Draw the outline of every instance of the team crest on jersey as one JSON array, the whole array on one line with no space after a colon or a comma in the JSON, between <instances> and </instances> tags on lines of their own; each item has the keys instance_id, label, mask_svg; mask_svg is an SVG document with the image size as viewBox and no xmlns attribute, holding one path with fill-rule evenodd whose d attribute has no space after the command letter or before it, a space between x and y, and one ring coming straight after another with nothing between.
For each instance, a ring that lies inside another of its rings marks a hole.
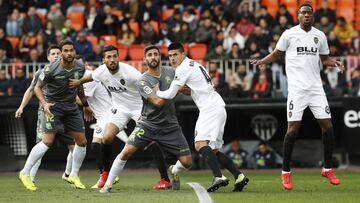
<instances>
[{"instance_id":1,"label":"team crest on jersey","mask_svg":"<svg viewBox=\"0 0 360 203\"><path fill-rule=\"evenodd\" d=\"M74 79L79 79L80 77L79 76L79 72L74 72Z\"/></svg>"},{"instance_id":2,"label":"team crest on jersey","mask_svg":"<svg viewBox=\"0 0 360 203\"><path fill-rule=\"evenodd\" d=\"M314 40L315 44L318 44L319 40L318 37L314 37Z\"/></svg>"},{"instance_id":3,"label":"team crest on jersey","mask_svg":"<svg viewBox=\"0 0 360 203\"><path fill-rule=\"evenodd\" d=\"M171 83L171 79L168 75L167 77L166 75L165 80L167 83Z\"/></svg>"},{"instance_id":4,"label":"team crest on jersey","mask_svg":"<svg viewBox=\"0 0 360 203\"><path fill-rule=\"evenodd\" d=\"M102 128L100 127L96 127L95 131L98 135L99 134L102 132Z\"/></svg>"},{"instance_id":5,"label":"team crest on jersey","mask_svg":"<svg viewBox=\"0 0 360 203\"><path fill-rule=\"evenodd\" d=\"M123 79L120 80L121 85L125 85L125 80Z\"/></svg>"},{"instance_id":6,"label":"team crest on jersey","mask_svg":"<svg viewBox=\"0 0 360 203\"><path fill-rule=\"evenodd\" d=\"M143 89L143 91L147 94L151 94L152 93L152 89L148 86L144 86Z\"/></svg>"},{"instance_id":7,"label":"team crest on jersey","mask_svg":"<svg viewBox=\"0 0 360 203\"><path fill-rule=\"evenodd\" d=\"M330 110L329 106L326 106L325 108L325 112L328 114L332 113L330 111Z\"/></svg>"},{"instance_id":8,"label":"team crest on jersey","mask_svg":"<svg viewBox=\"0 0 360 203\"><path fill-rule=\"evenodd\" d=\"M267 141L271 139L275 134L277 130L278 126L278 120L273 115L265 114L255 115L251 120L251 126L253 130L257 137L264 141Z\"/></svg>"}]
</instances>

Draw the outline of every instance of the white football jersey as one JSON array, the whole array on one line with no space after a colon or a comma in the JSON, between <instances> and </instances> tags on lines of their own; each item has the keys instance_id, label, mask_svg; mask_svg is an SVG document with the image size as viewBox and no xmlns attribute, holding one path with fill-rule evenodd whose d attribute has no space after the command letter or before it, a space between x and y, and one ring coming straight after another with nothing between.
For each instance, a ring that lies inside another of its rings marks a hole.
<instances>
[{"instance_id":1,"label":"white football jersey","mask_svg":"<svg viewBox=\"0 0 360 203\"><path fill-rule=\"evenodd\" d=\"M96 120L99 120L108 116L107 114L109 113L112 105L111 101L111 97L106 89L100 82L93 81L91 82L85 83L83 84L85 96L88 97L87 99L89 106L93 112ZM85 72L85 76L86 74L90 74L93 72L88 70Z\"/></svg>"},{"instance_id":2,"label":"white football jersey","mask_svg":"<svg viewBox=\"0 0 360 203\"><path fill-rule=\"evenodd\" d=\"M142 74L138 70L131 66L125 63L119 62L119 69L117 73L111 74L105 64L100 66L92 73L92 77L94 81L101 82L110 93L111 94L112 108L116 108L125 111L131 111L143 108L142 107L142 100L137 88L136 83L140 78Z\"/></svg>"},{"instance_id":3,"label":"white football jersey","mask_svg":"<svg viewBox=\"0 0 360 203\"><path fill-rule=\"evenodd\" d=\"M329 50L326 37L324 33L313 26L309 32L304 31L299 24L285 31L280 38L276 46L278 50L286 52L286 72L288 80L288 86L290 91L292 88L309 89L322 89L322 84L320 74L320 59L319 55L329 55Z\"/></svg>"},{"instance_id":4,"label":"white football jersey","mask_svg":"<svg viewBox=\"0 0 360 203\"><path fill-rule=\"evenodd\" d=\"M202 111L210 110L215 107L220 106L226 106L221 96L215 91L209 75L206 69L202 65L195 61L186 57L180 65L176 68L175 75L173 82L174 83L181 86L186 85L190 87L191 91L191 96L199 110Z\"/></svg>"}]
</instances>

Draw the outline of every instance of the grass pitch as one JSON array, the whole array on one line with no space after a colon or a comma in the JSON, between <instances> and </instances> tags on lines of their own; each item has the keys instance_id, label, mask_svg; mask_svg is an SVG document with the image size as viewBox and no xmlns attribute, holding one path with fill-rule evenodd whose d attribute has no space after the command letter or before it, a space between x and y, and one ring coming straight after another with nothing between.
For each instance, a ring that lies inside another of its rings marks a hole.
<instances>
[{"instance_id":1,"label":"grass pitch","mask_svg":"<svg viewBox=\"0 0 360 203\"><path fill-rule=\"evenodd\" d=\"M183 173L181 177L181 191L175 191L170 190L162 191L156 191L152 190L153 185L159 180L158 174L155 170L143 171L131 170L127 169L121 174L119 183L114 186L110 194L101 194L96 190L90 188L97 180L97 176L95 172L82 171L82 181L88 188L84 190L77 190L73 188L68 184L61 180L61 172L54 172L40 171L36 185L39 189L35 192L26 191L15 173L8 174L0 174L0 203L17 202L21 203L32 202L47 202L52 203L59 202L63 203L76 202L104 202L108 203L112 202L121 203L147 202L154 203L158 202L193 203L199 202L194 190L185 182L197 182L206 188L211 182L211 171L192 171ZM344 171L338 171L337 175L342 181L341 185L337 186L330 185L325 178L321 177L319 171L313 171L294 170L293 178L294 186L293 191L285 191L281 188L280 179L280 171L245 171L245 173L250 179L248 186L240 193L235 193L231 192L234 180L229 173L224 173L231 181L228 186L210 194L214 202L219 203L248 202L317 202L324 202L328 203L333 202L360 202L360 173Z\"/></svg>"}]
</instances>

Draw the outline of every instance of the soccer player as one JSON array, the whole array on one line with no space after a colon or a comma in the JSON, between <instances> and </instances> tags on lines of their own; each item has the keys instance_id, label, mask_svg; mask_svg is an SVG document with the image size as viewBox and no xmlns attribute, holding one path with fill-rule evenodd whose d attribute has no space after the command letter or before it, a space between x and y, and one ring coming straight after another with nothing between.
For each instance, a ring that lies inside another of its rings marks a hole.
<instances>
[{"instance_id":1,"label":"soccer player","mask_svg":"<svg viewBox=\"0 0 360 203\"><path fill-rule=\"evenodd\" d=\"M23 97L21 104L17 110L15 114L16 119L22 117L23 110L27 105L30 100L34 94L34 89L36 84L43 69L39 69L35 74L33 79L29 87L26 91ZM69 151L67 158L66 169L62 176L63 181L64 179L66 182L71 171L72 163L72 151L74 147L74 139L69 136L65 134L57 136L59 141L68 147ZM51 45L47 50L47 58L50 63L53 62L59 58L61 53L59 46L55 45ZM37 140L41 140L43 136L42 123L43 125L44 120L42 120L44 111L40 103L38 110L37 134ZM33 166L30 171L30 175L32 182L35 182L35 177L39 167L41 163L41 159ZM59 133L65 133L60 131Z\"/></svg>"},{"instance_id":2,"label":"soccer player","mask_svg":"<svg viewBox=\"0 0 360 203\"><path fill-rule=\"evenodd\" d=\"M309 107L319 124L322 132L322 139L324 146L324 167L321 172L321 175L327 178L331 184L336 185L340 184L340 180L335 175L332 165L332 154L335 144L335 140L334 136L330 110L326 96L323 89L320 74L319 60L325 66L336 66L341 72L345 69L342 63L334 60L329 57L329 50L326 37L324 33L312 26L314 20L313 9L310 4L305 3L300 6L298 12L298 17L300 24L285 31L280 38L274 51L262 59L258 60L254 59L249 62L255 65L259 65L262 69L265 64L269 64L285 55L286 63L286 72L288 80L287 116L288 126L283 145L283 156L282 183L283 189L290 190L293 188L290 166L291 156L294 146L295 140L300 128L303 112L305 108Z\"/></svg>"},{"instance_id":3,"label":"soccer player","mask_svg":"<svg viewBox=\"0 0 360 203\"><path fill-rule=\"evenodd\" d=\"M220 95L215 91L209 75L203 66L193 60L186 57L182 44L178 43L171 43L168 48L168 52L171 65L176 68L175 77L169 89L165 91L157 91L157 96L164 99L170 99L174 98L180 89L186 84L191 90L191 96L200 112L195 128L195 149L202 155L213 172L214 180L211 186L206 190L209 192L214 192L220 187L228 185L229 181L221 172L218 162L220 163L234 175L235 182L233 191L242 191L243 187L248 183L249 179L237 169L231 159L218 150L223 146L223 133L227 115L226 116L225 104Z\"/></svg>"},{"instance_id":4,"label":"soccer player","mask_svg":"<svg viewBox=\"0 0 360 203\"><path fill-rule=\"evenodd\" d=\"M43 125L44 133L42 141L35 145L31 151L23 169L19 172L19 178L27 189L33 191L37 189L37 188L31 181L29 174L31 169L37 161L43 157L46 152L53 143L55 138L55 134L63 127L67 134L73 137L76 144L73 151L73 159L72 168L68 179L76 188L85 189L85 187L81 182L78 174L86 153L86 145L87 143L84 131L85 128L83 119L76 103L76 96L79 89L70 89L68 86L69 79L72 78L78 79L83 76L85 70L84 65L80 60L75 60L75 50L72 42L68 40L64 40L59 45L61 52L61 59L55 61L44 67L44 69L40 76L34 90L44 110L44 114L43 116L46 121ZM82 103L86 104L85 96L83 94L79 94Z\"/></svg>"},{"instance_id":5,"label":"soccer player","mask_svg":"<svg viewBox=\"0 0 360 203\"><path fill-rule=\"evenodd\" d=\"M112 151L111 144L115 136L126 126L130 119L137 121L141 115L141 111L143 103L140 95L137 89L136 83L141 77L141 73L133 67L125 63L119 62L118 49L113 46L106 46L103 51L103 64L96 69L90 74L85 76L79 80L71 80L69 84L70 87L75 87L93 80L104 85L106 89L110 92L111 96L112 109L108 116L102 139L101 151L102 157L101 156L103 171L101 177L97 184L99 188L103 187L108 177L111 165L111 159ZM165 162L157 145L153 145L149 147L153 155L161 175L161 179L153 189L164 189L171 186L166 170Z\"/></svg>"},{"instance_id":6,"label":"soccer player","mask_svg":"<svg viewBox=\"0 0 360 203\"><path fill-rule=\"evenodd\" d=\"M143 101L142 114L134 130L130 136L128 142L113 163L108 179L105 185L100 191L102 193L106 193L110 192L114 178L122 171L128 159L138 150L145 147L155 140L165 151L177 157L178 160L175 165L170 166L170 171L173 178L173 189L180 189L178 173L191 167L192 163L191 153L189 147L176 118L175 106L173 101L168 101L158 98L153 89L158 87L163 90L167 89L170 85L174 77L174 70L168 67L160 67L160 51L157 46L149 45L144 50L144 60L149 70L143 74L141 78L137 83L138 89Z\"/></svg>"}]
</instances>

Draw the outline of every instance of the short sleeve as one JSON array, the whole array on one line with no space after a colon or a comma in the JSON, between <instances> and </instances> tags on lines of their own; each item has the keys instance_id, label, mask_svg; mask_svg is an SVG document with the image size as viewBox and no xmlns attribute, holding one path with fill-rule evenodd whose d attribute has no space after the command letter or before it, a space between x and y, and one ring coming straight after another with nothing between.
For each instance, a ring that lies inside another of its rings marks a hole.
<instances>
[{"instance_id":1,"label":"short sleeve","mask_svg":"<svg viewBox=\"0 0 360 203\"><path fill-rule=\"evenodd\" d=\"M277 49L284 52L285 51L287 50L288 46L288 31L286 30L281 36L276 45L276 49Z\"/></svg>"},{"instance_id":2,"label":"short sleeve","mask_svg":"<svg viewBox=\"0 0 360 203\"><path fill-rule=\"evenodd\" d=\"M39 81L44 84L50 83L49 82L49 80L50 82L53 74L53 72L50 66L51 65L45 65L44 69L41 72L39 76Z\"/></svg>"},{"instance_id":3,"label":"short sleeve","mask_svg":"<svg viewBox=\"0 0 360 203\"><path fill-rule=\"evenodd\" d=\"M174 79L173 82L174 84L182 86L185 85L187 81L189 76L191 73L191 71L187 70L187 67L183 65L176 68L175 73Z\"/></svg>"},{"instance_id":4,"label":"short sleeve","mask_svg":"<svg viewBox=\"0 0 360 203\"><path fill-rule=\"evenodd\" d=\"M102 73L101 69L103 68L100 67L96 69L91 73L91 75L93 80L97 82L101 82L100 77L101 73Z\"/></svg>"},{"instance_id":5,"label":"short sleeve","mask_svg":"<svg viewBox=\"0 0 360 203\"><path fill-rule=\"evenodd\" d=\"M137 83L137 87L139 92L141 96L147 100L150 96L155 96L156 94L151 87L150 83L147 81L143 79L140 79Z\"/></svg>"},{"instance_id":6,"label":"short sleeve","mask_svg":"<svg viewBox=\"0 0 360 203\"><path fill-rule=\"evenodd\" d=\"M100 83L93 81L91 82L85 83L83 84L84 92L85 96L89 97L93 97L93 96L98 84Z\"/></svg>"},{"instance_id":7,"label":"short sleeve","mask_svg":"<svg viewBox=\"0 0 360 203\"><path fill-rule=\"evenodd\" d=\"M329 55L330 53L328 45L326 36L322 33L321 38L319 50L319 54L322 55Z\"/></svg>"},{"instance_id":8,"label":"short sleeve","mask_svg":"<svg viewBox=\"0 0 360 203\"><path fill-rule=\"evenodd\" d=\"M40 70L36 71L34 76L31 82L30 87L33 88L36 86L37 82L38 81L40 76L43 71L42 69L38 69Z\"/></svg>"}]
</instances>

